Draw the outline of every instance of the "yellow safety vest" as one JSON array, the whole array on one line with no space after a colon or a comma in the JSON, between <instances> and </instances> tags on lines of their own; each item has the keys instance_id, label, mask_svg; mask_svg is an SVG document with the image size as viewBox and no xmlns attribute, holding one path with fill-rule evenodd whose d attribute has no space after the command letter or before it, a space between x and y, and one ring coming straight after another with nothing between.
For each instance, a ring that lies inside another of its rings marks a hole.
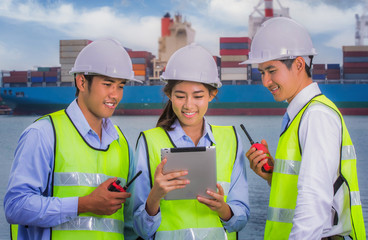
<instances>
[{"instance_id":1,"label":"yellow safety vest","mask_svg":"<svg viewBox=\"0 0 368 240\"><path fill-rule=\"evenodd\" d=\"M302 116L305 111L310 104L325 104L336 112L340 117L342 125L342 143L340 151L340 172L341 178L349 188L350 194L350 204L345 204L348 213L350 208L352 230L350 236L354 239L366 239L358 183L356 165L356 157L354 148L341 113L333 103L322 94L313 98L296 116L287 129L280 137L275 157L275 165L273 173L268 212L265 230L265 239L288 239L291 231L298 191L297 186L302 157L299 142L298 130Z\"/></svg>"},{"instance_id":2,"label":"yellow safety vest","mask_svg":"<svg viewBox=\"0 0 368 240\"><path fill-rule=\"evenodd\" d=\"M116 177L121 180L121 185L125 184L128 177L130 160L128 143L119 128L115 126L119 135L119 139L112 142L106 150L95 149L88 144L75 127L65 112L65 109L49 115L55 131L55 159L53 177L53 191L52 196L61 198L70 197L81 197L90 194L96 187L109 178ZM89 213L80 214L76 218L51 228L51 239L107 239L120 240L124 239L124 222L123 207L114 214L108 216ZM12 227L12 234L18 226L16 225Z\"/></svg>"},{"instance_id":3,"label":"yellow safety vest","mask_svg":"<svg viewBox=\"0 0 368 240\"><path fill-rule=\"evenodd\" d=\"M160 203L161 219L161 223L155 235L155 239L237 239L237 233L229 233L225 231L223 226L217 213L213 211L203 204L199 203L196 199L190 200L167 200L161 199ZM215 126L211 125L214 137L216 141L217 177L217 182L224 188L225 196L225 202L230 188L231 176L237 152L238 140L234 128L230 126ZM151 189L154 182L154 174L157 166L161 160L160 148L171 148L176 147L166 132L161 128L158 127L147 131L142 134L146 142L147 150L147 156L149 156L149 163L148 167L150 171Z\"/></svg>"}]
</instances>

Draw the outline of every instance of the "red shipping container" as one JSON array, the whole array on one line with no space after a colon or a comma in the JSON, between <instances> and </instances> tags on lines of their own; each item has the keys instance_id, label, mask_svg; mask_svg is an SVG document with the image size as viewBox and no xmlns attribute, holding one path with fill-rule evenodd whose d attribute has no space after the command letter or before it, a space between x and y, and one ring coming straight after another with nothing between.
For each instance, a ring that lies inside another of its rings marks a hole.
<instances>
[{"instance_id":1,"label":"red shipping container","mask_svg":"<svg viewBox=\"0 0 368 240\"><path fill-rule=\"evenodd\" d=\"M11 76L9 77L3 77L3 83L26 83L28 82L28 78L23 76Z\"/></svg>"},{"instance_id":2,"label":"red shipping container","mask_svg":"<svg viewBox=\"0 0 368 240\"><path fill-rule=\"evenodd\" d=\"M343 52L343 57L368 57L368 51L361 51L357 52L347 51L348 52Z\"/></svg>"},{"instance_id":3,"label":"red shipping container","mask_svg":"<svg viewBox=\"0 0 368 240\"><path fill-rule=\"evenodd\" d=\"M45 73L45 77L57 77L58 76L58 72L54 71L51 71L47 72L43 72Z\"/></svg>"},{"instance_id":4,"label":"red shipping container","mask_svg":"<svg viewBox=\"0 0 368 240\"><path fill-rule=\"evenodd\" d=\"M328 74L340 74L340 69L327 69L326 72Z\"/></svg>"},{"instance_id":5,"label":"red shipping container","mask_svg":"<svg viewBox=\"0 0 368 240\"><path fill-rule=\"evenodd\" d=\"M343 65L344 70L346 68L368 68L368 62L353 62L347 63L349 62L344 62Z\"/></svg>"},{"instance_id":6,"label":"red shipping container","mask_svg":"<svg viewBox=\"0 0 368 240\"><path fill-rule=\"evenodd\" d=\"M250 50L248 49L221 49L220 51L220 55L248 55Z\"/></svg>"},{"instance_id":7,"label":"red shipping container","mask_svg":"<svg viewBox=\"0 0 368 240\"><path fill-rule=\"evenodd\" d=\"M315 74L326 74L326 70L324 69L313 69L312 72L313 76Z\"/></svg>"},{"instance_id":8,"label":"red shipping container","mask_svg":"<svg viewBox=\"0 0 368 240\"><path fill-rule=\"evenodd\" d=\"M10 76L16 76L23 77L27 77L28 72L26 71L11 71L10 74Z\"/></svg>"},{"instance_id":9,"label":"red shipping container","mask_svg":"<svg viewBox=\"0 0 368 240\"><path fill-rule=\"evenodd\" d=\"M247 68L247 64L239 64L242 62L231 62L225 61L227 62L221 62L221 68L231 68L235 67L236 69L236 67L241 68Z\"/></svg>"},{"instance_id":10,"label":"red shipping container","mask_svg":"<svg viewBox=\"0 0 368 240\"><path fill-rule=\"evenodd\" d=\"M137 70L146 70L147 65L145 64L131 64L133 65L133 69L134 71Z\"/></svg>"},{"instance_id":11,"label":"red shipping container","mask_svg":"<svg viewBox=\"0 0 368 240\"><path fill-rule=\"evenodd\" d=\"M220 37L220 43L251 43L251 39L248 37Z\"/></svg>"},{"instance_id":12,"label":"red shipping container","mask_svg":"<svg viewBox=\"0 0 368 240\"><path fill-rule=\"evenodd\" d=\"M368 68L345 68L344 66L343 72L346 73L368 73Z\"/></svg>"},{"instance_id":13,"label":"red shipping container","mask_svg":"<svg viewBox=\"0 0 368 240\"><path fill-rule=\"evenodd\" d=\"M31 71L31 77L43 77L44 76L44 72L36 71Z\"/></svg>"},{"instance_id":14,"label":"red shipping container","mask_svg":"<svg viewBox=\"0 0 368 240\"><path fill-rule=\"evenodd\" d=\"M313 64L312 68L315 69L320 69L318 70L322 69L326 69L325 64Z\"/></svg>"},{"instance_id":15,"label":"red shipping container","mask_svg":"<svg viewBox=\"0 0 368 240\"><path fill-rule=\"evenodd\" d=\"M54 71L59 72L61 71L61 67L50 67L50 71Z\"/></svg>"},{"instance_id":16,"label":"red shipping container","mask_svg":"<svg viewBox=\"0 0 368 240\"><path fill-rule=\"evenodd\" d=\"M128 53L131 58L143 58L150 59L152 58L152 54L150 52L144 51L129 51Z\"/></svg>"}]
</instances>

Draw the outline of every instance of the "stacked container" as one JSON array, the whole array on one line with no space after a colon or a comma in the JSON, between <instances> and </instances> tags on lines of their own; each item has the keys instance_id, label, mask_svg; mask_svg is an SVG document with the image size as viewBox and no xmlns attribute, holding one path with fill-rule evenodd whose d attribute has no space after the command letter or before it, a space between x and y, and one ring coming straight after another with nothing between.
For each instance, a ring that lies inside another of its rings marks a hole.
<instances>
[{"instance_id":1,"label":"stacked container","mask_svg":"<svg viewBox=\"0 0 368 240\"><path fill-rule=\"evenodd\" d=\"M325 81L326 77L326 68L325 64L313 64L312 67L312 79L318 81Z\"/></svg>"},{"instance_id":2,"label":"stacked container","mask_svg":"<svg viewBox=\"0 0 368 240\"><path fill-rule=\"evenodd\" d=\"M11 76L5 76L3 75L2 81L4 86L17 87L25 87L27 86L28 78L28 71L10 71L9 74Z\"/></svg>"},{"instance_id":3,"label":"stacked container","mask_svg":"<svg viewBox=\"0 0 368 240\"><path fill-rule=\"evenodd\" d=\"M154 57L150 52L146 51L128 51L128 53L132 61L134 74L135 74L135 78L144 82L148 77L148 76L152 75L152 63L151 61Z\"/></svg>"},{"instance_id":4,"label":"stacked container","mask_svg":"<svg viewBox=\"0 0 368 240\"><path fill-rule=\"evenodd\" d=\"M220 37L220 45L221 67L221 79L223 84L244 84L248 83L248 66L244 64L240 66L240 63L248 59L249 52L251 40L247 37Z\"/></svg>"},{"instance_id":5,"label":"stacked container","mask_svg":"<svg viewBox=\"0 0 368 240\"><path fill-rule=\"evenodd\" d=\"M74 65L76 58L81 50L87 45L92 42L92 41L84 39L80 40L60 40L60 50L61 78L61 86L71 86L74 82L74 78L73 76L69 74L69 72L72 68ZM50 73L48 80L53 82L55 76L53 76L53 73Z\"/></svg>"},{"instance_id":6,"label":"stacked container","mask_svg":"<svg viewBox=\"0 0 368 240\"><path fill-rule=\"evenodd\" d=\"M367 80L368 78L368 46L343 46L343 78L346 79L363 80Z\"/></svg>"},{"instance_id":7,"label":"stacked container","mask_svg":"<svg viewBox=\"0 0 368 240\"><path fill-rule=\"evenodd\" d=\"M329 82L334 81L339 82L341 78L341 71L340 64L327 64L326 77Z\"/></svg>"}]
</instances>

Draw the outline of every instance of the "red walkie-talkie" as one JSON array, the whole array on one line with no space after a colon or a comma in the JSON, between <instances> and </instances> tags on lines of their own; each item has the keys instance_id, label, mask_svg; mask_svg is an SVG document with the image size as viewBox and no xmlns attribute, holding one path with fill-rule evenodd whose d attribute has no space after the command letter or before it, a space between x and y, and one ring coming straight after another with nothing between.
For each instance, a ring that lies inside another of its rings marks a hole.
<instances>
[{"instance_id":1,"label":"red walkie-talkie","mask_svg":"<svg viewBox=\"0 0 368 240\"><path fill-rule=\"evenodd\" d=\"M132 180L127 183L124 187L120 187L122 186L118 184L120 184L120 180L117 180L111 184L108 188L109 191L116 192L126 192L126 191L129 186L142 172L143 171L139 171L132 179Z\"/></svg>"},{"instance_id":2,"label":"red walkie-talkie","mask_svg":"<svg viewBox=\"0 0 368 240\"><path fill-rule=\"evenodd\" d=\"M257 142L255 144L254 142L248 133L243 124L240 124L240 126L245 133L249 140L251 145L257 149L258 150L262 150L267 156L268 162L263 165L262 167L262 171L265 172L271 173L272 172L274 167L273 166L271 159L270 161L270 156L267 148L262 144Z\"/></svg>"}]
</instances>

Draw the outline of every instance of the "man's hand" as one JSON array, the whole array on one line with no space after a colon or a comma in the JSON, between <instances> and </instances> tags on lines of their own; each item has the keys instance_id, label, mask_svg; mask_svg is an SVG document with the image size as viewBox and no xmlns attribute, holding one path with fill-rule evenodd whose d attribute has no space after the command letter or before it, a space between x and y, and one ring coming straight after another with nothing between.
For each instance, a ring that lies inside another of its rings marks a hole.
<instances>
[{"instance_id":1,"label":"man's hand","mask_svg":"<svg viewBox=\"0 0 368 240\"><path fill-rule=\"evenodd\" d=\"M250 164L250 168L258 175L260 176L264 179L271 185L272 177L272 173L267 173L262 171L262 166L268 162L267 156L268 155L261 150L257 150L255 147L251 147L245 154L248 159ZM263 139L262 138L261 144L263 144L267 149L268 151L268 146L267 142ZM274 165L274 161L272 156L270 154L270 159Z\"/></svg>"},{"instance_id":2,"label":"man's hand","mask_svg":"<svg viewBox=\"0 0 368 240\"><path fill-rule=\"evenodd\" d=\"M101 184L92 192L88 195L83 197L79 197L78 202L78 214L86 212L90 212L99 215L111 215L118 211L126 201L126 198L130 198L131 194L127 192L112 192L107 189L113 182L117 180L117 178L110 178Z\"/></svg>"}]
</instances>

